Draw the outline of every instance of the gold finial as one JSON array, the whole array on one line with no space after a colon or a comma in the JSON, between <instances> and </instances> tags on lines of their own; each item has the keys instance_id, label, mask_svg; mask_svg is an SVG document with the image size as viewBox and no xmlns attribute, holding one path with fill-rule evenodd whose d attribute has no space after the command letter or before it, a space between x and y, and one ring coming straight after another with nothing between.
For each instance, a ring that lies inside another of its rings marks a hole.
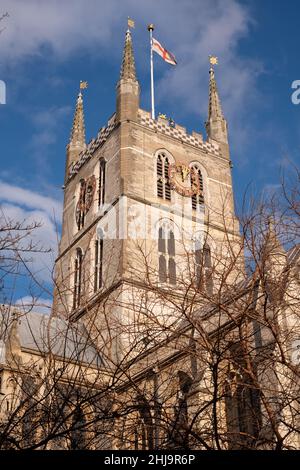
<instances>
[{"instance_id":1,"label":"gold finial","mask_svg":"<svg viewBox=\"0 0 300 470\"><path fill-rule=\"evenodd\" d=\"M128 16L128 28L135 28L135 21Z\"/></svg>"},{"instance_id":2,"label":"gold finial","mask_svg":"<svg viewBox=\"0 0 300 470\"><path fill-rule=\"evenodd\" d=\"M218 58L215 56L210 55L209 58L209 59L211 66L216 65L218 65Z\"/></svg>"},{"instance_id":3,"label":"gold finial","mask_svg":"<svg viewBox=\"0 0 300 470\"><path fill-rule=\"evenodd\" d=\"M159 112L158 117L162 119L167 120L167 118L166 114L160 113Z\"/></svg>"},{"instance_id":4,"label":"gold finial","mask_svg":"<svg viewBox=\"0 0 300 470\"><path fill-rule=\"evenodd\" d=\"M149 32L154 30L154 24L149 24L147 29L148 29Z\"/></svg>"},{"instance_id":5,"label":"gold finial","mask_svg":"<svg viewBox=\"0 0 300 470\"><path fill-rule=\"evenodd\" d=\"M85 89L89 88L88 87L88 83L89 82L80 80L80 90Z\"/></svg>"}]
</instances>

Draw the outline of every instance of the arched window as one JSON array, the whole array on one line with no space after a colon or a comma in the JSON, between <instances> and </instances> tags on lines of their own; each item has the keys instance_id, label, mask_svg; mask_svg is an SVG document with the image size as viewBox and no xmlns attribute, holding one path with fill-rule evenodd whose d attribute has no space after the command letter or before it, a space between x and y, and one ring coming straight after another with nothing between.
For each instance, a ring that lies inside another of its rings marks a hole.
<instances>
[{"instance_id":1,"label":"arched window","mask_svg":"<svg viewBox=\"0 0 300 470\"><path fill-rule=\"evenodd\" d=\"M86 421L83 410L80 406L76 406L73 415L72 419L71 436L71 450L78 450L86 448L86 441L85 437L86 431Z\"/></svg>"},{"instance_id":2,"label":"arched window","mask_svg":"<svg viewBox=\"0 0 300 470\"><path fill-rule=\"evenodd\" d=\"M101 230L100 234L98 229L98 237L95 242L95 260L94 281L94 292L95 292L102 287L103 283L103 255L104 245L103 234Z\"/></svg>"},{"instance_id":3,"label":"arched window","mask_svg":"<svg viewBox=\"0 0 300 470\"><path fill-rule=\"evenodd\" d=\"M169 257L168 268L168 273L169 283L175 285L176 283L176 266L174 258Z\"/></svg>"},{"instance_id":4,"label":"arched window","mask_svg":"<svg viewBox=\"0 0 300 470\"><path fill-rule=\"evenodd\" d=\"M192 195L191 199L192 205L192 209L196 210L200 208L200 206L204 206L204 192L203 177L200 169L198 165L194 164L195 165L192 165L190 174L191 184L192 189L196 192Z\"/></svg>"},{"instance_id":5,"label":"arched window","mask_svg":"<svg viewBox=\"0 0 300 470\"><path fill-rule=\"evenodd\" d=\"M177 373L179 384L176 400L174 408L174 421L170 430L170 437L169 448L177 449L188 448L189 444L188 417L188 396L191 389L193 383L193 379L188 374L183 371L179 370Z\"/></svg>"},{"instance_id":6,"label":"arched window","mask_svg":"<svg viewBox=\"0 0 300 470\"><path fill-rule=\"evenodd\" d=\"M204 267L205 283L205 288L208 295L212 295L213 291L213 286L212 269L211 252L210 248L206 243L203 248Z\"/></svg>"},{"instance_id":7,"label":"arched window","mask_svg":"<svg viewBox=\"0 0 300 470\"><path fill-rule=\"evenodd\" d=\"M39 426L39 423L37 418L36 401L38 386L34 378L28 374L24 374L21 379L21 389L20 391L22 395L21 398L23 404L21 425L22 423L22 435L23 441L26 446L32 445L35 441L37 430Z\"/></svg>"},{"instance_id":8,"label":"arched window","mask_svg":"<svg viewBox=\"0 0 300 470\"><path fill-rule=\"evenodd\" d=\"M105 201L105 187L106 167L106 161L103 159L101 159L99 163L99 171L98 190L98 205L99 207L103 205Z\"/></svg>"},{"instance_id":9,"label":"arched window","mask_svg":"<svg viewBox=\"0 0 300 470\"><path fill-rule=\"evenodd\" d=\"M195 282L196 288L200 289L201 288L202 274L202 248L196 243L194 255L195 255Z\"/></svg>"},{"instance_id":10,"label":"arched window","mask_svg":"<svg viewBox=\"0 0 300 470\"><path fill-rule=\"evenodd\" d=\"M212 295L213 291L212 265L211 256L211 251L209 245L205 243L203 247L200 245L199 241L196 241L195 246L195 285L197 289L204 290L208 295Z\"/></svg>"},{"instance_id":11,"label":"arched window","mask_svg":"<svg viewBox=\"0 0 300 470\"><path fill-rule=\"evenodd\" d=\"M135 444L135 450L152 450L154 447L154 438L155 440L154 431L154 425L153 418L151 412L151 407L146 398L142 395L136 396L136 401L139 411L139 418L137 421L137 425L135 428L134 436Z\"/></svg>"},{"instance_id":12,"label":"arched window","mask_svg":"<svg viewBox=\"0 0 300 470\"><path fill-rule=\"evenodd\" d=\"M86 182L83 178L80 181L80 190L79 199L76 208L76 217L77 227L79 231L84 226L85 218L85 209L86 189Z\"/></svg>"},{"instance_id":13,"label":"arched window","mask_svg":"<svg viewBox=\"0 0 300 470\"><path fill-rule=\"evenodd\" d=\"M169 178L169 160L165 153L161 152L157 157L157 196L166 200L171 200L171 188Z\"/></svg>"},{"instance_id":14,"label":"arched window","mask_svg":"<svg viewBox=\"0 0 300 470\"><path fill-rule=\"evenodd\" d=\"M73 302L73 308L77 308L79 307L81 302L82 288L82 270L83 254L81 248L77 248L76 252L76 256L74 266L74 281Z\"/></svg>"},{"instance_id":15,"label":"arched window","mask_svg":"<svg viewBox=\"0 0 300 470\"><path fill-rule=\"evenodd\" d=\"M159 228L158 241L159 263L159 282L168 282L174 285L176 284L176 273L175 250L175 242L174 231L169 227L164 225Z\"/></svg>"},{"instance_id":16,"label":"arched window","mask_svg":"<svg viewBox=\"0 0 300 470\"><path fill-rule=\"evenodd\" d=\"M86 215L92 206L94 199L94 194L96 186L96 179L94 175L92 175L86 180L82 179L80 180L79 197L78 201L76 205L76 221L78 230L80 230L84 227Z\"/></svg>"},{"instance_id":17,"label":"arched window","mask_svg":"<svg viewBox=\"0 0 300 470\"><path fill-rule=\"evenodd\" d=\"M256 383L256 367L252 363L252 374L247 374L243 351L239 348L235 348L234 354L240 355L229 366L226 379L225 392L225 399L226 421L229 434L229 447L231 450L248 449L255 445L259 436L262 423L261 402L260 390Z\"/></svg>"}]
</instances>

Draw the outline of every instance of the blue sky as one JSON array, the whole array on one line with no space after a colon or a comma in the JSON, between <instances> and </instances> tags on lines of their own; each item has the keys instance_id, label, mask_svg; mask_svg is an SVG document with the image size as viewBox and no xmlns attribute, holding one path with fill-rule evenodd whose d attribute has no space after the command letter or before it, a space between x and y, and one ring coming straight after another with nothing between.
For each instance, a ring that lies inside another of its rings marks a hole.
<instances>
[{"instance_id":1,"label":"blue sky","mask_svg":"<svg viewBox=\"0 0 300 470\"><path fill-rule=\"evenodd\" d=\"M291 83L300 78L300 70L298 57L300 4L298 0L202 0L109 0L50 0L0 0L0 13L9 12L10 16L1 23L6 28L0 36L0 80L5 81L7 88L7 104L0 106L0 201L7 216L41 221L43 226L36 235L44 246L50 246L54 251L52 255L41 256L34 260L34 269L41 282L48 286L57 243L56 226L60 221L66 145L69 137L79 80L87 80L89 84L84 99L87 140L91 140L115 110L115 85L118 78L128 15L137 22L133 35L137 72L141 87L141 108L150 109L149 50L147 24L152 21L156 26L154 36L177 56L178 64L174 69L155 56L156 98L157 110L173 117L175 121L191 130L204 131L208 99L208 54L215 54L220 58L216 74L224 112L229 126L235 195L238 205L249 182L256 193L275 190L280 180L280 171L291 163L299 163L300 139L300 107L291 103ZM26 296L24 286L13 293L15 297Z\"/></svg>"}]
</instances>

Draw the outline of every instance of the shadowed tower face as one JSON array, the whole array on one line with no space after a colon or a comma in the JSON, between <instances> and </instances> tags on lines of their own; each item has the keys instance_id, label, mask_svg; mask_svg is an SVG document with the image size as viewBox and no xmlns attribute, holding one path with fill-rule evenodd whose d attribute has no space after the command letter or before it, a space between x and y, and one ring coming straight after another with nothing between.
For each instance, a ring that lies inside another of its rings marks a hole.
<instances>
[{"instance_id":1,"label":"shadowed tower face","mask_svg":"<svg viewBox=\"0 0 300 470\"><path fill-rule=\"evenodd\" d=\"M126 319L127 334L138 331L135 302L140 300L148 282L178 290L186 276L183 255L187 250L192 253L196 283L204 282L197 270L200 262L205 259L205 269L208 274L215 253L222 253L225 261L229 255L223 240L239 240L238 225L234 213L232 184L226 121L222 111L213 68L210 69L209 88L209 111L206 125L207 141L198 131L188 135L185 128L160 117L153 121L149 112L139 109L139 99L140 89L136 74L131 33L127 30L120 76L116 88L116 111L89 144L85 144L85 135L82 93L77 99L73 126L68 146L64 193L63 228L55 271L56 279L53 313L76 320L88 321L91 317L101 325L96 330L102 341L106 341L108 336L104 331L108 323L114 331L117 338L120 319ZM124 342L115 338L115 351L122 349ZM207 288L213 291L213 281Z\"/></svg>"}]
</instances>

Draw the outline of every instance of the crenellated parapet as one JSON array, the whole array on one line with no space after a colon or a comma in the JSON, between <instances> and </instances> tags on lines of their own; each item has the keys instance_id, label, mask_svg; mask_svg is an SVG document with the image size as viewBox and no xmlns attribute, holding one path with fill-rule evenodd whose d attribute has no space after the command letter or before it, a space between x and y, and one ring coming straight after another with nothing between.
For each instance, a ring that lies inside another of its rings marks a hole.
<instances>
[{"instance_id":1,"label":"crenellated parapet","mask_svg":"<svg viewBox=\"0 0 300 470\"><path fill-rule=\"evenodd\" d=\"M138 116L138 122L142 125L154 130L162 134L167 135L179 140L182 143L186 143L207 152L219 157L222 157L220 146L217 142L212 142L204 141L202 134L193 131L192 134L188 134L185 128L175 123L174 126L170 126L167 120L162 119L158 117L158 120L153 120L150 113L146 111L140 109Z\"/></svg>"},{"instance_id":2,"label":"crenellated parapet","mask_svg":"<svg viewBox=\"0 0 300 470\"><path fill-rule=\"evenodd\" d=\"M138 120L137 124L141 125L162 134L175 138L181 143L185 143L202 150L206 153L209 153L217 157L222 157L221 147L217 141L205 141L200 133L194 131L190 134L185 130L187 129L177 124L170 126L167 120L160 118L153 120L150 113L139 108L138 116ZM76 175L85 163L91 159L95 151L99 149L106 141L109 136L116 127L117 126L116 115L113 113L106 126L101 128L96 137L91 140L84 151L80 153L79 158L74 164L70 170L68 177L67 182L75 175Z\"/></svg>"}]
</instances>

